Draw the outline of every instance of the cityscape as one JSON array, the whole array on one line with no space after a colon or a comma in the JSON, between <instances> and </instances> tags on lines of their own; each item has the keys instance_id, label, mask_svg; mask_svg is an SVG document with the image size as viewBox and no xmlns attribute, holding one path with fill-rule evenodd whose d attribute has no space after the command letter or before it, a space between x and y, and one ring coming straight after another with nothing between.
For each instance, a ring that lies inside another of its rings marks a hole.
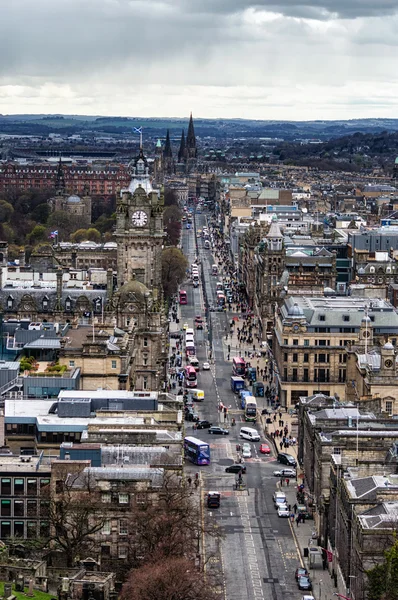
<instances>
[{"instance_id":1,"label":"cityscape","mask_svg":"<svg viewBox=\"0 0 398 600\"><path fill-rule=\"evenodd\" d=\"M91 0L50 3L19 0L3 10L0 87L0 599L21 600L398 600L398 122L395 65L397 6L387 0L373 6L365 2L215 2ZM17 30L20 43L15 54L12 50Z\"/></svg>"}]
</instances>

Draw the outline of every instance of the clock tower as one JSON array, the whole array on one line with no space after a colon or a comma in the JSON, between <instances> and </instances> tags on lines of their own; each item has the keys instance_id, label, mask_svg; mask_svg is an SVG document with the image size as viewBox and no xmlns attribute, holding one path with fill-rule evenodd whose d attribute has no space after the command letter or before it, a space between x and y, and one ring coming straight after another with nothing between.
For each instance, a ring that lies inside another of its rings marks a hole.
<instances>
[{"instance_id":1,"label":"clock tower","mask_svg":"<svg viewBox=\"0 0 398 600\"><path fill-rule=\"evenodd\" d=\"M138 158L132 163L132 179L128 189L122 191L117 201L115 238L117 243L117 283L119 290L125 284L134 279L140 282L153 292L155 297L159 295L161 287L161 256L164 233L163 228L163 195L158 191L153 190L151 183L146 159L141 148Z\"/></svg>"}]
</instances>

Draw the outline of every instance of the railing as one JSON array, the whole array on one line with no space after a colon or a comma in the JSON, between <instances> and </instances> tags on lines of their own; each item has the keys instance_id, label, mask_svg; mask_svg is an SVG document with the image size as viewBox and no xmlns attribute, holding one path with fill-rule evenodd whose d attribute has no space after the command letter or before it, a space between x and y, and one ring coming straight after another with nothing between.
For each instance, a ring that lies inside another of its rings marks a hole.
<instances>
[{"instance_id":1,"label":"railing","mask_svg":"<svg viewBox=\"0 0 398 600\"><path fill-rule=\"evenodd\" d=\"M19 376L0 387L0 396L1 396L10 389L15 386L19 385L22 387L23 384L22 377Z\"/></svg>"}]
</instances>

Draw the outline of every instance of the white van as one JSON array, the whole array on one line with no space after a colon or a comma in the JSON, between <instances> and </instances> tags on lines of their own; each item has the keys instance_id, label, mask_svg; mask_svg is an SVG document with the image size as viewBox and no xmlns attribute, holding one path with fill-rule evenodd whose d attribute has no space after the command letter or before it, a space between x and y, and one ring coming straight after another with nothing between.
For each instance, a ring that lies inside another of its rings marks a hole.
<instances>
[{"instance_id":1,"label":"white van","mask_svg":"<svg viewBox=\"0 0 398 600\"><path fill-rule=\"evenodd\" d=\"M190 366L194 367L196 371L199 371L200 369L199 361L198 361L197 357L194 356L189 359L189 362Z\"/></svg>"},{"instance_id":2,"label":"white van","mask_svg":"<svg viewBox=\"0 0 398 600\"><path fill-rule=\"evenodd\" d=\"M185 339L186 343L189 342L194 342L194 335L192 334L188 334Z\"/></svg>"},{"instance_id":3,"label":"white van","mask_svg":"<svg viewBox=\"0 0 398 600\"><path fill-rule=\"evenodd\" d=\"M260 437L257 430L253 428L247 427L242 427L240 430L240 436L241 438L249 440L253 442L260 441Z\"/></svg>"}]
</instances>

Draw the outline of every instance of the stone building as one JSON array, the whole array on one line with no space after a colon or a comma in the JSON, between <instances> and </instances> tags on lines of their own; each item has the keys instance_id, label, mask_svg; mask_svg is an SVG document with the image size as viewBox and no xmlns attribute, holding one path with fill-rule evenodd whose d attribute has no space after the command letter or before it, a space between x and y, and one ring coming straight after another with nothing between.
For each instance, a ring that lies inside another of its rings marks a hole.
<instances>
[{"instance_id":1,"label":"stone building","mask_svg":"<svg viewBox=\"0 0 398 600\"><path fill-rule=\"evenodd\" d=\"M55 196L49 200L49 204L54 212L64 212L74 217L81 228L88 227L92 221L92 200L90 195L88 185L84 188L82 197L76 194L67 192L63 168L60 160L58 167L55 183Z\"/></svg>"},{"instance_id":2,"label":"stone building","mask_svg":"<svg viewBox=\"0 0 398 600\"><path fill-rule=\"evenodd\" d=\"M276 317L273 341L274 354L278 375L280 398L282 406L290 406L295 404L301 396L311 395L319 391L327 395L335 395L344 396L347 377L347 344L364 346L371 334L365 319L365 308L369 308L369 318L373 320L373 340L384 343L387 337L396 339L398 335L398 315L392 305L385 301L379 300L373 301L371 307L367 307L366 299L351 297L317 297L292 296L284 301Z\"/></svg>"}]
</instances>

